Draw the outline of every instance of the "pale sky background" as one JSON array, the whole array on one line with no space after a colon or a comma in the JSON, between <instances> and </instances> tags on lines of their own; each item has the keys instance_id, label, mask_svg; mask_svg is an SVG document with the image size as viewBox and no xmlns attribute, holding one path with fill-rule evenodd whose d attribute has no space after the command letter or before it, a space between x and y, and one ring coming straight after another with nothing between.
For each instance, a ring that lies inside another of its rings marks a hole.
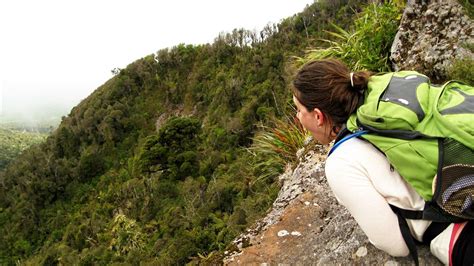
<instances>
[{"instance_id":1,"label":"pale sky background","mask_svg":"<svg viewBox=\"0 0 474 266\"><path fill-rule=\"evenodd\" d=\"M171 47L180 43L191 44L211 43L220 32L230 32L236 28L242 28L259 31L268 23L278 23L282 19L302 11L307 4L312 4L313 0L138 0L1 0L0 5L0 114L19 113L29 115L40 113L44 110L58 108L66 110L64 115L82 99L86 97L99 86L112 77L111 70L116 67L123 68L133 61L167 47Z\"/></svg>"}]
</instances>

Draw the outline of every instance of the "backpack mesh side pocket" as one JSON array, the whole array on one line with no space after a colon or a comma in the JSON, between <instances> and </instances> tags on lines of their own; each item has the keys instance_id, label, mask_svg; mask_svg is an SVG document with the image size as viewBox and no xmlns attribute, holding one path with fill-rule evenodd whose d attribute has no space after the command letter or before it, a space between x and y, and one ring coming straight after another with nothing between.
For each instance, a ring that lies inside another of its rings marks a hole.
<instances>
[{"instance_id":1,"label":"backpack mesh side pocket","mask_svg":"<svg viewBox=\"0 0 474 266\"><path fill-rule=\"evenodd\" d=\"M433 199L443 210L450 214L460 218L469 219L474 219L474 151L454 139L445 138L441 146L440 163L435 183L435 189Z\"/></svg>"}]
</instances>

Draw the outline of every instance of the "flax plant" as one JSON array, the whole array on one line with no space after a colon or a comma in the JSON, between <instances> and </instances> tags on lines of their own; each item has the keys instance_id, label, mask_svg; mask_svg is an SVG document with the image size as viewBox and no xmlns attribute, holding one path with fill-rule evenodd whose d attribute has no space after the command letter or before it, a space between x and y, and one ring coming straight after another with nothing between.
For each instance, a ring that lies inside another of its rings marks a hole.
<instances>
[{"instance_id":1,"label":"flax plant","mask_svg":"<svg viewBox=\"0 0 474 266\"><path fill-rule=\"evenodd\" d=\"M261 131L253 139L253 145L247 150L257 157L256 162L253 166L254 170L256 170L258 176L257 180L266 179L272 176L275 176L281 173L286 165L296 162L297 158L296 154L298 150L304 146L305 139L309 136L307 132L300 123L297 118L286 115L281 119L273 118L269 126L261 125L260 126Z\"/></svg>"}]
</instances>

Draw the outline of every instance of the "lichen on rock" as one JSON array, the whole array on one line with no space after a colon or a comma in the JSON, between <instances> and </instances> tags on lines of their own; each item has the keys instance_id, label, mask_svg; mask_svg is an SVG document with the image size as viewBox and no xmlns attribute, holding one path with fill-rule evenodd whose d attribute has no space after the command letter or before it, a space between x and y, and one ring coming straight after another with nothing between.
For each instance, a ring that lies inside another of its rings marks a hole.
<instances>
[{"instance_id":1,"label":"lichen on rock","mask_svg":"<svg viewBox=\"0 0 474 266\"><path fill-rule=\"evenodd\" d=\"M465 48L466 44L474 45L474 24L460 4L456 0L436 1L421 1L409 0L405 9L400 25L399 30L392 45L390 58L393 64L394 70L414 70L429 76L434 82L444 82L447 78L446 74L454 59L469 57L474 59L474 54L469 50Z\"/></svg>"},{"instance_id":2,"label":"lichen on rock","mask_svg":"<svg viewBox=\"0 0 474 266\"><path fill-rule=\"evenodd\" d=\"M251 228L237 238L234 242L238 249L228 253L224 261L226 265L285 264L312 264L323 265L360 263L365 264L385 264L392 265L389 263L412 264L411 257L399 258L393 258L386 253L377 249L369 243L368 239L345 208L338 203L327 184L324 174L324 165L328 147L318 145L307 149L302 153L299 164L293 169L289 167L286 172L280 176L282 184L280 193L274 203L271 211ZM439 261L430 254L429 247L419 246L420 264L441 265Z\"/></svg>"}]
</instances>

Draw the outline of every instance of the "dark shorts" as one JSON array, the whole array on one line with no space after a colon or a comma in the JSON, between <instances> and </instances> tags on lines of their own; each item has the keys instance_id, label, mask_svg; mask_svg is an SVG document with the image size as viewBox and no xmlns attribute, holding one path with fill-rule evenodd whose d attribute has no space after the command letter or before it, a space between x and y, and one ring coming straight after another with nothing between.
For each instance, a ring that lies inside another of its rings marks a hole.
<instances>
[{"instance_id":1,"label":"dark shorts","mask_svg":"<svg viewBox=\"0 0 474 266\"><path fill-rule=\"evenodd\" d=\"M464 227L455 244L452 251L452 262L454 266L461 265L468 265L470 266L474 265L474 221L469 221Z\"/></svg>"}]
</instances>

